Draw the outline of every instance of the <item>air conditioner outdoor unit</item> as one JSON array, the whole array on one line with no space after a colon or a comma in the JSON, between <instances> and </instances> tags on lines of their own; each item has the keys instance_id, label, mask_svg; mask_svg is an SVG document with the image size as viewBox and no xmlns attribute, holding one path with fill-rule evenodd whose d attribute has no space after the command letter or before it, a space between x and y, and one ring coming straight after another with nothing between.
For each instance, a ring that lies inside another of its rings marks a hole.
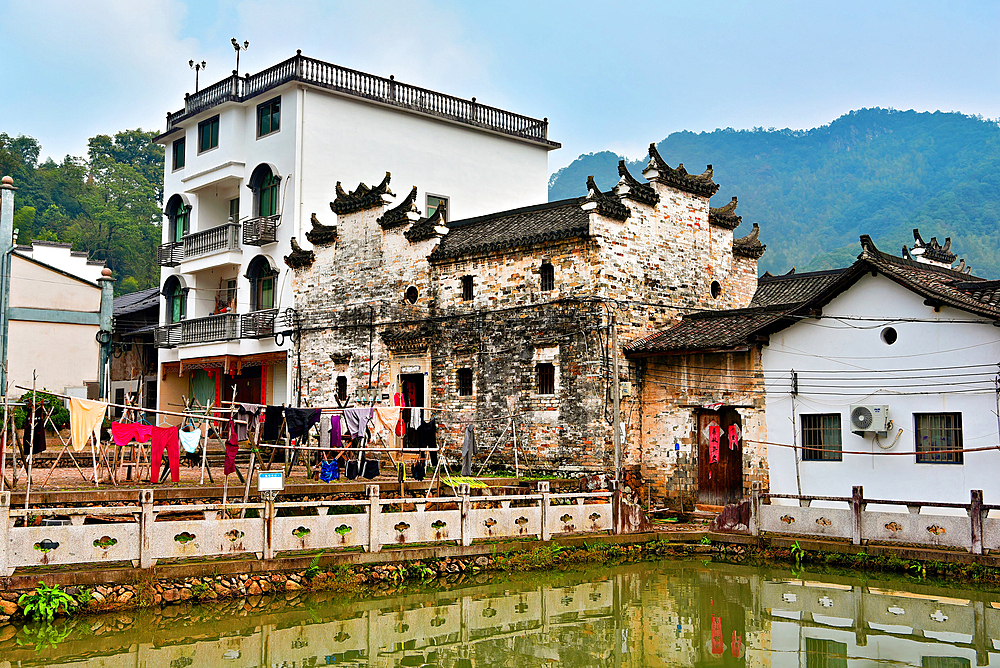
<instances>
[{"instance_id":1,"label":"air conditioner outdoor unit","mask_svg":"<svg viewBox=\"0 0 1000 668\"><path fill-rule=\"evenodd\" d=\"M850 405L850 411L851 431L857 434L862 434L865 432L878 432L887 433L889 420L888 415L889 407L886 405Z\"/></svg>"}]
</instances>

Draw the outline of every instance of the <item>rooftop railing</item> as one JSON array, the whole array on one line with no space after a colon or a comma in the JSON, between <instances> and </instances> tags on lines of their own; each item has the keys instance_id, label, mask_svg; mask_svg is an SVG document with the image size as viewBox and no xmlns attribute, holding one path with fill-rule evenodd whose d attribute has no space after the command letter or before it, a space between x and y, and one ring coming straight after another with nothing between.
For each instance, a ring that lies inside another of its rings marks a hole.
<instances>
[{"instance_id":1,"label":"rooftop railing","mask_svg":"<svg viewBox=\"0 0 1000 668\"><path fill-rule=\"evenodd\" d=\"M299 81L345 94L533 141L555 147L560 145L547 139L548 119L540 120L478 103L475 98L468 100L395 81L394 77L384 78L299 55L253 75L242 78L235 74L193 94L185 95L185 108L167 115L167 132L172 129L181 121L197 113L226 102L241 102L259 95L288 82Z\"/></svg>"}]
</instances>

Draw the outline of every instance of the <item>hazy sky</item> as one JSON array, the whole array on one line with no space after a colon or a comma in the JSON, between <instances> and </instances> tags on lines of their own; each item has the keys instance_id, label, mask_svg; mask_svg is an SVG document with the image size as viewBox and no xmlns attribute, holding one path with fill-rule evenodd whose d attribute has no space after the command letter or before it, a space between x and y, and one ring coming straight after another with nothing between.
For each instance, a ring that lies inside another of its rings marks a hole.
<instances>
[{"instance_id":1,"label":"hazy sky","mask_svg":"<svg viewBox=\"0 0 1000 668\"><path fill-rule=\"evenodd\" d=\"M694 0L683 2L452 2L441 0L393 2L185 0L0 0L0 133L32 135L42 143L42 156L84 155L88 136L138 127L163 130L166 112L182 108L184 93L195 89L189 59L208 61L200 82L204 86L227 76L236 65L230 37L251 42L241 59L240 72L256 72L291 56L298 47L308 56L467 98L550 121L550 137L564 146L549 155L552 172L582 153L609 149L637 158L647 144L678 130L766 127L811 128L853 109L873 106L953 111L1000 118L1000 2L837 0L760 1Z\"/></svg>"}]
</instances>

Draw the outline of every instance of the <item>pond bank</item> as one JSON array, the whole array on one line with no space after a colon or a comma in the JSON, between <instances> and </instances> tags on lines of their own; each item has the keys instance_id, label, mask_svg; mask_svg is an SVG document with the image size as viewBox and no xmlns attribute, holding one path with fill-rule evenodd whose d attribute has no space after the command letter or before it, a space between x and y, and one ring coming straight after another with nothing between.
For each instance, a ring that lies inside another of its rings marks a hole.
<instances>
[{"instance_id":1,"label":"pond bank","mask_svg":"<svg viewBox=\"0 0 1000 668\"><path fill-rule=\"evenodd\" d=\"M366 587L378 591L409 580L463 582L470 577L502 572L541 570L570 564L632 561L668 554L710 552L710 546L697 544L706 532L693 530L621 535L592 535L566 536L547 541L506 541L468 546L442 545L388 549L375 553L357 551L309 554L265 561L251 559L211 560L179 564L163 564L147 570L122 566L97 569L37 569L0 580L0 625L20 616L16 601L42 581L49 586L59 585L81 602L81 613L163 606L191 601L251 598L282 592L319 591L357 592Z\"/></svg>"}]
</instances>

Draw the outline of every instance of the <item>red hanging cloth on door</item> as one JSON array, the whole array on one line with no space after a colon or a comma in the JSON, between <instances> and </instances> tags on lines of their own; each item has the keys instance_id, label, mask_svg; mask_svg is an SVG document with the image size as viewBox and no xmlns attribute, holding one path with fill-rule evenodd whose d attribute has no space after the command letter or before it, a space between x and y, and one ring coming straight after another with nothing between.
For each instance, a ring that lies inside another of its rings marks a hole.
<instances>
[{"instance_id":1,"label":"red hanging cloth on door","mask_svg":"<svg viewBox=\"0 0 1000 668\"><path fill-rule=\"evenodd\" d=\"M722 430L720 426L715 424L709 425L709 463L715 463L719 462L720 450L720 443L722 434Z\"/></svg>"},{"instance_id":2,"label":"red hanging cloth on door","mask_svg":"<svg viewBox=\"0 0 1000 668\"><path fill-rule=\"evenodd\" d=\"M737 425L733 424L728 427L728 434L729 446L731 450L738 448L741 435L740 429Z\"/></svg>"}]
</instances>

